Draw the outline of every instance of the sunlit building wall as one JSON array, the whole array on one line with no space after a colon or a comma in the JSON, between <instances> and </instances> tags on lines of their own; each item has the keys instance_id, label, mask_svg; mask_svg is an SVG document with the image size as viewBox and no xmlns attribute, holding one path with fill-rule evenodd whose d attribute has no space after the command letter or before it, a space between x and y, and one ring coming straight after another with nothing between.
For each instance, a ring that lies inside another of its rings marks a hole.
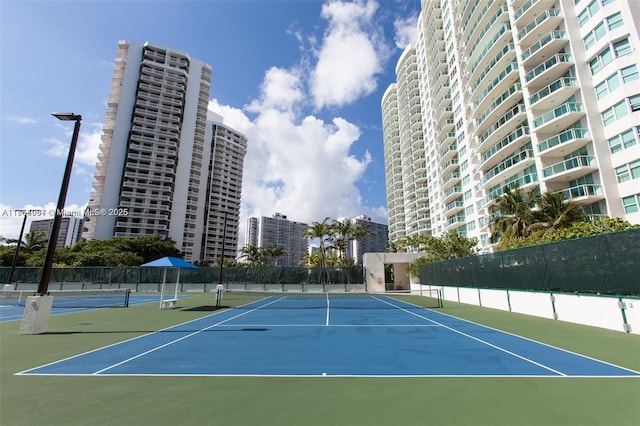
<instances>
[{"instance_id":1,"label":"sunlit building wall","mask_svg":"<svg viewBox=\"0 0 640 426\"><path fill-rule=\"evenodd\" d=\"M605 0L555 1L551 0L469 1L423 1L415 53L417 57L422 120L427 168L431 234L438 235L451 231L478 238L483 249L489 250L490 203L507 187L528 190L538 184L542 192L562 192L566 198L582 203L589 214L621 217L640 224L640 100L638 19L640 3ZM417 192L405 184L402 196L406 199L417 196ZM392 134L384 131L385 147L393 147ZM383 126L389 127L390 114L385 112L383 97ZM403 152L401 148L385 153L385 160ZM406 117L397 114L398 128L405 126ZM397 228L390 207L389 230ZM396 109L400 111L405 101L398 97ZM397 87L406 77L397 72Z\"/></svg>"}]
</instances>

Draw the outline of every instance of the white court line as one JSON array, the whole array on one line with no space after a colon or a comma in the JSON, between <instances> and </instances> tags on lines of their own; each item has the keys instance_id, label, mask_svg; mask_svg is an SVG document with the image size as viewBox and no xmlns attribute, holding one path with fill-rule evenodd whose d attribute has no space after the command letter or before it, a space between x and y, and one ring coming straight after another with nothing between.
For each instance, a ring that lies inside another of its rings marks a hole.
<instances>
[{"instance_id":1,"label":"white court line","mask_svg":"<svg viewBox=\"0 0 640 426\"><path fill-rule=\"evenodd\" d=\"M449 330L466 337L479 342L493 348L525 361L533 364L562 376L568 376L561 372L550 367L510 351L506 349L493 344L450 327L426 317L415 313L386 301L379 299L379 300L392 306L394 306L401 310L410 314L434 323L439 325Z\"/></svg>"},{"instance_id":2,"label":"white court line","mask_svg":"<svg viewBox=\"0 0 640 426\"><path fill-rule=\"evenodd\" d=\"M461 321L481 327L486 329L495 331L516 337L560 351L583 358L604 364L640 375L640 372L629 368L624 367L605 361L572 351L555 346L513 333L464 319L440 312L437 312L438 315L441 315ZM412 303L397 299L393 299L405 304L416 307L421 307ZM580 376L569 376L572 377L582 377ZM423 308L431 311L431 309ZM593 376L585 376L589 378Z\"/></svg>"},{"instance_id":3,"label":"white court line","mask_svg":"<svg viewBox=\"0 0 640 426\"><path fill-rule=\"evenodd\" d=\"M221 324L223 324L236 318L246 315L262 308L269 305L277 302L284 298L284 297L273 301L242 313L227 319L219 322L200 330L196 331L164 344L144 352L102 369L91 374L97 375L103 372L121 365L138 358L166 347L174 344L183 340L211 329Z\"/></svg>"},{"instance_id":4,"label":"white court line","mask_svg":"<svg viewBox=\"0 0 640 426\"><path fill-rule=\"evenodd\" d=\"M180 327L218 315L227 312L232 312L229 310L224 310L209 315L174 325L155 331L144 334L95 349L45 364L16 373L14 375L32 374L30 371L36 370L83 356L129 342L169 330ZM239 306L235 309L257 302L255 300L244 305ZM50 374L42 374L46 376ZM249 312L248 310L245 314ZM223 323L221 322L217 324Z\"/></svg>"}]
</instances>

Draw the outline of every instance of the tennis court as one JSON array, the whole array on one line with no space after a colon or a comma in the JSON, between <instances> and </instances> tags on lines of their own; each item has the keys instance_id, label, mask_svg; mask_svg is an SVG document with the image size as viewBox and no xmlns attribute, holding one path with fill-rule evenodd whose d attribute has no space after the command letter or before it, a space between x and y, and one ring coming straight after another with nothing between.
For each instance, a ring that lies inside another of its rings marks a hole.
<instances>
[{"instance_id":1,"label":"tennis court","mask_svg":"<svg viewBox=\"0 0 640 426\"><path fill-rule=\"evenodd\" d=\"M54 299L51 315L60 315L73 313L93 309L126 307L130 305L142 304L159 301L159 297L155 295L148 295L140 294L132 295L124 289L121 291L117 290L99 291L53 291ZM33 295L34 291L14 291L0 290L0 322L14 321L22 319L26 302L28 296Z\"/></svg>"},{"instance_id":2,"label":"tennis court","mask_svg":"<svg viewBox=\"0 0 640 426\"><path fill-rule=\"evenodd\" d=\"M393 297L381 295L291 295L281 294L268 296L232 309L216 311L203 317L64 359L16 373L22 375L100 376L214 376L316 377L543 377L639 378L639 372L445 314L436 310L423 308Z\"/></svg>"}]
</instances>

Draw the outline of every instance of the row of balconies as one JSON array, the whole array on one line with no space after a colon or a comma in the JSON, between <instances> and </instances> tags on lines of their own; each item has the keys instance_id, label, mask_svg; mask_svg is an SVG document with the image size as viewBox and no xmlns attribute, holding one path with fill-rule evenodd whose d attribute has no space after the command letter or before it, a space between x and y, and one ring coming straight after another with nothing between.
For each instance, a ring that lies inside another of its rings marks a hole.
<instances>
[{"instance_id":1,"label":"row of balconies","mask_svg":"<svg viewBox=\"0 0 640 426\"><path fill-rule=\"evenodd\" d=\"M507 46L511 44L512 37L510 28L504 24L489 42L486 43L484 49L479 53L478 57L468 69L468 77L470 81L475 80L476 76L474 75L480 70L484 68L480 67L487 62L490 53L501 46Z\"/></svg>"},{"instance_id":2,"label":"row of balconies","mask_svg":"<svg viewBox=\"0 0 640 426\"><path fill-rule=\"evenodd\" d=\"M544 59L549 57L558 52L569 42L565 31L556 30L539 39L530 47L522 52L521 59L523 67L528 68L534 64L540 62Z\"/></svg>"},{"instance_id":3,"label":"row of balconies","mask_svg":"<svg viewBox=\"0 0 640 426\"><path fill-rule=\"evenodd\" d=\"M527 167L532 165L534 162L534 153L532 149L526 149L506 159L490 170L480 179L479 184L484 185L491 186L492 182L498 180L503 173L508 172L511 174L515 174L518 170L522 170Z\"/></svg>"},{"instance_id":4,"label":"row of balconies","mask_svg":"<svg viewBox=\"0 0 640 426\"><path fill-rule=\"evenodd\" d=\"M487 85L482 85L482 79L484 79L490 71L494 71L494 68L488 68L484 74L470 87L471 97L474 109L482 109L485 103L489 102L491 99L489 95L493 91L502 91L506 89L507 85L511 84L516 78L519 71L519 66L517 61L512 61L505 66ZM485 89L479 96L475 93L480 87L485 87ZM512 77L510 80L506 79L510 76ZM515 52L513 58L515 60ZM508 59L505 56L504 59Z\"/></svg>"},{"instance_id":5,"label":"row of balconies","mask_svg":"<svg viewBox=\"0 0 640 426\"><path fill-rule=\"evenodd\" d=\"M484 127L485 121L489 119L491 115L495 116L501 114L509 108L513 106L513 104L521 100L522 87L519 83L515 83L502 93L489 105L482 110L486 111L476 119L476 130Z\"/></svg>"},{"instance_id":6,"label":"row of balconies","mask_svg":"<svg viewBox=\"0 0 640 426\"><path fill-rule=\"evenodd\" d=\"M529 127L525 125L521 125L521 126L494 145L485 152L481 154L477 168L477 170L481 170L483 171L491 167L495 164L495 160L499 158L496 154L508 146L511 147L518 147L525 144L530 138L529 131Z\"/></svg>"},{"instance_id":7,"label":"row of balconies","mask_svg":"<svg viewBox=\"0 0 640 426\"><path fill-rule=\"evenodd\" d=\"M517 125L526 120L526 107L522 104L518 104L510 110L495 122L482 134L478 138L477 144L474 151L477 152L482 152L487 147L493 145L493 142L498 135L498 131L503 132L511 132Z\"/></svg>"},{"instance_id":8,"label":"row of balconies","mask_svg":"<svg viewBox=\"0 0 640 426\"><path fill-rule=\"evenodd\" d=\"M468 56L471 57L478 46L483 43L483 39L490 31L495 22L499 20L502 15L503 17L502 21L508 20L508 10L506 5L499 8L496 12L490 15L486 14L482 16L480 22L476 22L477 24L484 21L489 15L489 22L486 23L477 37L473 36L478 26L473 27L471 34L462 40L470 40L475 38L475 42L470 48L466 48L464 54L470 52Z\"/></svg>"}]
</instances>

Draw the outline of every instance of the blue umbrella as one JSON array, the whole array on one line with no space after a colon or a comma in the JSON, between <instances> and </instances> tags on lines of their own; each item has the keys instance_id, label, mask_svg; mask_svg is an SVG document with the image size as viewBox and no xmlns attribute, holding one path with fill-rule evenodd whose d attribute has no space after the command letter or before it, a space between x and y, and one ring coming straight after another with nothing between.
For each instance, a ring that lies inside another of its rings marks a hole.
<instances>
[{"instance_id":1,"label":"blue umbrella","mask_svg":"<svg viewBox=\"0 0 640 426\"><path fill-rule=\"evenodd\" d=\"M167 271L168 268L178 268L178 272L177 277L175 290L174 301L178 300L178 290L180 278L180 269L197 269L198 267L180 258L174 257L164 257L141 265L141 267L164 267L163 280L161 289L160 304L160 310L163 306L163 301L164 289L166 281Z\"/></svg>"}]
</instances>

